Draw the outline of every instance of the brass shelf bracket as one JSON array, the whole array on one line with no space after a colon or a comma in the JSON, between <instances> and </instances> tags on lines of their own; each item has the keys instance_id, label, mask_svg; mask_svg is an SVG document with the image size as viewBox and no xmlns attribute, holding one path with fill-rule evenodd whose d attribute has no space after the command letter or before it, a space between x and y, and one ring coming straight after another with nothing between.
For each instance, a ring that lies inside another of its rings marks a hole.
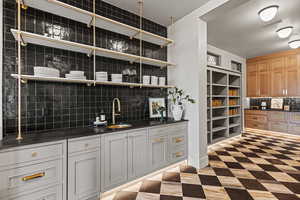
<instances>
[{"instance_id":1,"label":"brass shelf bracket","mask_svg":"<svg viewBox=\"0 0 300 200\"><path fill-rule=\"evenodd\" d=\"M88 24L87 25L88 29L89 28L94 24L94 18L96 17L92 17L92 18Z\"/></svg>"},{"instance_id":2,"label":"brass shelf bracket","mask_svg":"<svg viewBox=\"0 0 300 200\"><path fill-rule=\"evenodd\" d=\"M26 84L28 83L28 80L26 79L22 79L21 77L21 83Z\"/></svg>"},{"instance_id":3,"label":"brass shelf bracket","mask_svg":"<svg viewBox=\"0 0 300 200\"><path fill-rule=\"evenodd\" d=\"M27 43L25 42L21 33L19 33L20 35L21 41L21 45L25 47L26 45L27 47Z\"/></svg>"},{"instance_id":4,"label":"brass shelf bracket","mask_svg":"<svg viewBox=\"0 0 300 200\"><path fill-rule=\"evenodd\" d=\"M89 57L91 57L93 55L93 51L95 50L91 50L91 52L86 55Z\"/></svg>"},{"instance_id":5,"label":"brass shelf bracket","mask_svg":"<svg viewBox=\"0 0 300 200\"><path fill-rule=\"evenodd\" d=\"M16 0L16 4L17 3L20 1L21 7L22 9L27 10L28 8L27 4L26 6L23 0L17 0Z\"/></svg>"}]
</instances>

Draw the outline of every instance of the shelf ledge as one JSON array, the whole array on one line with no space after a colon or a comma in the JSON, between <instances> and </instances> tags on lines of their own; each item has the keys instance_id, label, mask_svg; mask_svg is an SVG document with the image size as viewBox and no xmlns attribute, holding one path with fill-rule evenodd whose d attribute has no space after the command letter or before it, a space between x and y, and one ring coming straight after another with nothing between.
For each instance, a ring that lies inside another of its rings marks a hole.
<instances>
[{"instance_id":1,"label":"shelf ledge","mask_svg":"<svg viewBox=\"0 0 300 200\"><path fill-rule=\"evenodd\" d=\"M82 53L90 56L95 50L96 55L99 56L128 61L132 63L133 62L138 63L140 61L144 64L146 64L160 67L175 66L175 64L164 61L159 60L140 56L124 53L111 50L79 43L74 42L70 41L52 38L33 33L22 31L20 31L22 38L23 43L28 43L45 46L55 48ZM15 29L11 29L11 31L14 36L17 41L18 39L18 35L19 31Z\"/></svg>"},{"instance_id":2,"label":"shelf ledge","mask_svg":"<svg viewBox=\"0 0 300 200\"><path fill-rule=\"evenodd\" d=\"M47 77L43 77L31 75L25 75L11 74L12 77L16 79L22 78L20 79L25 83L28 81L34 81L53 82L71 83L86 84L90 86L93 85L102 85L121 86L133 87L150 88L173 88L176 86L167 85L163 86L155 85L148 85L136 83L115 82L107 81L108 82L103 82L91 80L87 80L71 79L65 78Z\"/></svg>"}]
</instances>

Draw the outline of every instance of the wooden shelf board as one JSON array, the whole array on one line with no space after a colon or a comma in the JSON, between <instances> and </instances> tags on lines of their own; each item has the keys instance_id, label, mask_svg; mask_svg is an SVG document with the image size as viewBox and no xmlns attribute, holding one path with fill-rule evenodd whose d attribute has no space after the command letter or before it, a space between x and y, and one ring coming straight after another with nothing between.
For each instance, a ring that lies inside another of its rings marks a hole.
<instances>
[{"instance_id":1,"label":"wooden shelf board","mask_svg":"<svg viewBox=\"0 0 300 200\"><path fill-rule=\"evenodd\" d=\"M242 115L238 114L236 115L230 115L228 116L233 118L234 117L240 117Z\"/></svg>"},{"instance_id":2,"label":"wooden shelf board","mask_svg":"<svg viewBox=\"0 0 300 200\"><path fill-rule=\"evenodd\" d=\"M214 121L218 120L222 120L227 119L227 116L222 116L218 117L213 117L212 120Z\"/></svg>"},{"instance_id":3,"label":"wooden shelf board","mask_svg":"<svg viewBox=\"0 0 300 200\"><path fill-rule=\"evenodd\" d=\"M226 126L221 126L223 127L217 127L212 129L212 132L216 132L224 130L228 129L227 128Z\"/></svg>"},{"instance_id":4,"label":"wooden shelf board","mask_svg":"<svg viewBox=\"0 0 300 200\"><path fill-rule=\"evenodd\" d=\"M162 46L166 46L166 45L174 43L174 41L170 39L151 33L123 23L116 21L88 11L73 6L62 2L57 0L23 0L25 5L31 7L50 13L63 17L77 21L89 25L93 25L92 21L95 16L95 26L103 29L131 37L139 39L142 33L142 40Z\"/></svg>"},{"instance_id":5,"label":"wooden shelf board","mask_svg":"<svg viewBox=\"0 0 300 200\"><path fill-rule=\"evenodd\" d=\"M216 83L212 84L212 86L223 87L227 87L227 85L223 84L214 84Z\"/></svg>"},{"instance_id":6,"label":"wooden shelf board","mask_svg":"<svg viewBox=\"0 0 300 200\"><path fill-rule=\"evenodd\" d=\"M219 106L215 107L212 107L212 109L223 109L228 107L226 106Z\"/></svg>"},{"instance_id":7,"label":"wooden shelf board","mask_svg":"<svg viewBox=\"0 0 300 200\"><path fill-rule=\"evenodd\" d=\"M235 123L237 124L231 124L230 123L229 128L232 128L237 127L242 125L239 123Z\"/></svg>"},{"instance_id":8,"label":"wooden shelf board","mask_svg":"<svg viewBox=\"0 0 300 200\"><path fill-rule=\"evenodd\" d=\"M155 85L147 85L136 83L116 82L107 81L103 82L91 80L87 80L69 79L65 78L49 77L43 77L31 75L21 75L21 79L24 80L35 81L54 82L73 83L85 84L92 85L92 84L99 85L106 85L117 86L136 87L140 87L159 88L174 88L174 86L168 85L163 86ZM11 74L11 76L17 79L18 79L19 75L17 74Z\"/></svg>"},{"instance_id":9,"label":"wooden shelf board","mask_svg":"<svg viewBox=\"0 0 300 200\"><path fill-rule=\"evenodd\" d=\"M40 45L66 50L83 53L89 55L95 50L97 56L101 56L110 58L123 60L131 62L135 62L137 63L141 61L144 64L152 65L160 67L169 66L175 66L175 64L163 61L139 56L120 52L115 51L83 44L73 42L65 40L57 39L44 36L38 34L21 31L20 33L24 42L33 44ZM11 29L11 31L17 41L18 36L17 35L18 31L14 29Z\"/></svg>"}]
</instances>

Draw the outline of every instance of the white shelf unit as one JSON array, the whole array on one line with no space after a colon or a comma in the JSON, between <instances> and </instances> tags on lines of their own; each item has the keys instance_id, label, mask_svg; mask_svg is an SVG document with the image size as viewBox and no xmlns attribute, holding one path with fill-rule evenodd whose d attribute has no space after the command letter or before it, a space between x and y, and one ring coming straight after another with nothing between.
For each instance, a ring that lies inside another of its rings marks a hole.
<instances>
[{"instance_id":1,"label":"white shelf unit","mask_svg":"<svg viewBox=\"0 0 300 200\"><path fill-rule=\"evenodd\" d=\"M93 55L94 49L96 55L99 56L116 59L122 60L126 61L139 63L140 61L144 64L147 64L159 67L170 66L175 66L174 64L167 62L155 59L140 56L124 53L106 49L92 46L84 44L77 43L65 40L57 39L48 37L33 33L23 31L19 31L22 37L22 42L25 43L24 45L28 43L39 45L66 50L82 53L86 54L90 56ZM11 31L17 41L17 36L18 30L12 29L11 30Z\"/></svg>"},{"instance_id":2,"label":"white shelf unit","mask_svg":"<svg viewBox=\"0 0 300 200\"><path fill-rule=\"evenodd\" d=\"M145 41L162 46L166 46L170 44L174 43L174 41L168 38L163 37L140 29L117 21L110 19L92 12L87 11L62 2L57 0L23 0L25 6L27 6L44 11L50 13L63 17L77 21L89 25L87 26L91 26L94 24L93 21L95 18L95 26L102 29L125 35L131 38L135 38L140 39L140 35L142 35L142 39Z\"/></svg>"},{"instance_id":3,"label":"white shelf unit","mask_svg":"<svg viewBox=\"0 0 300 200\"><path fill-rule=\"evenodd\" d=\"M135 83L117 82L113 82L109 81L103 82L91 80L70 79L67 78L43 77L31 75L22 75L19 77L19 75L17 74L11 74L12 77L18 79L20 77L23 82L32 81L52 82L75 83L80 84L85 84L89 86L94 85L102 85L121 86L125 86L133 88L133 87L148 88L172 88L176 86L165 85L167 86L152 85Z\"/></svg>"},{"instance_id":4,"label":"white shelf unit","mask_svg":"<svg viewBox=\"0 0 300 200\"><path fill-rule=\"evenodd\" d=\"M242 122L241 115L241 108L242 110L240 95L241 97L241 76L240 74L214 68L207 66L207 79L208 81L207 86L208 104L207 102L208 110L208 134L208 144L213 144L217 142L221 141L227 138L235 136L241 133ZM230 109L236 109L236 113L231 113L235 115L230 115ZM235 95L230 94L234 89ZM219 101L216 105L215 100Z\"/></svg>"}]
</instances>

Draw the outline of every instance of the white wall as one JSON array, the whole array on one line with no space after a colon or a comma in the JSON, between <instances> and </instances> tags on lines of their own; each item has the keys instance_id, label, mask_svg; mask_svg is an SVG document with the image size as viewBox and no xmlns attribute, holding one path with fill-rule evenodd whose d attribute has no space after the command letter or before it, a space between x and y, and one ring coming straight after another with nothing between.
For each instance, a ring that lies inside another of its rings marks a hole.
<instances>
[{"instance_id":1,"label":"white wall","mask_svg":"<svg viewBox=\"0 0 300 200\"><path fill-rule=\"evenodd\" d=\"M3 47L3 0L1 0L0 3L0 35L0 140L2 140L3 136L3 121L2 114L3 116L2 107L2 79L2 71L3 67L2 62L3 53L2 55Z\"/></svg>"},{"instance_id":2,"label":"white wall","mask_svg":"<svg viewBox=\"0 0 300 200\"><path fill-rule=\"evenodd\" d=\"M176 67L168 69L168 73L169 84L174 85L184 90L194 98L196 99L196 103L187 105L185 118L189 120L189 127L188 140L189 144L188 151L188 164L198 168L203 168L208 164L207 147L207 103L206 92L207 76L206 69L207 63L206 59L207 49L207 23L200 19L200 16L219 6L228 1L229 0L211 0L206 4L188 15L179 20L171 26L170 26L168 31L169 37L176 42L168 48L168 57L169 61L175 63Z\"/></svg>"}]
</instances>

